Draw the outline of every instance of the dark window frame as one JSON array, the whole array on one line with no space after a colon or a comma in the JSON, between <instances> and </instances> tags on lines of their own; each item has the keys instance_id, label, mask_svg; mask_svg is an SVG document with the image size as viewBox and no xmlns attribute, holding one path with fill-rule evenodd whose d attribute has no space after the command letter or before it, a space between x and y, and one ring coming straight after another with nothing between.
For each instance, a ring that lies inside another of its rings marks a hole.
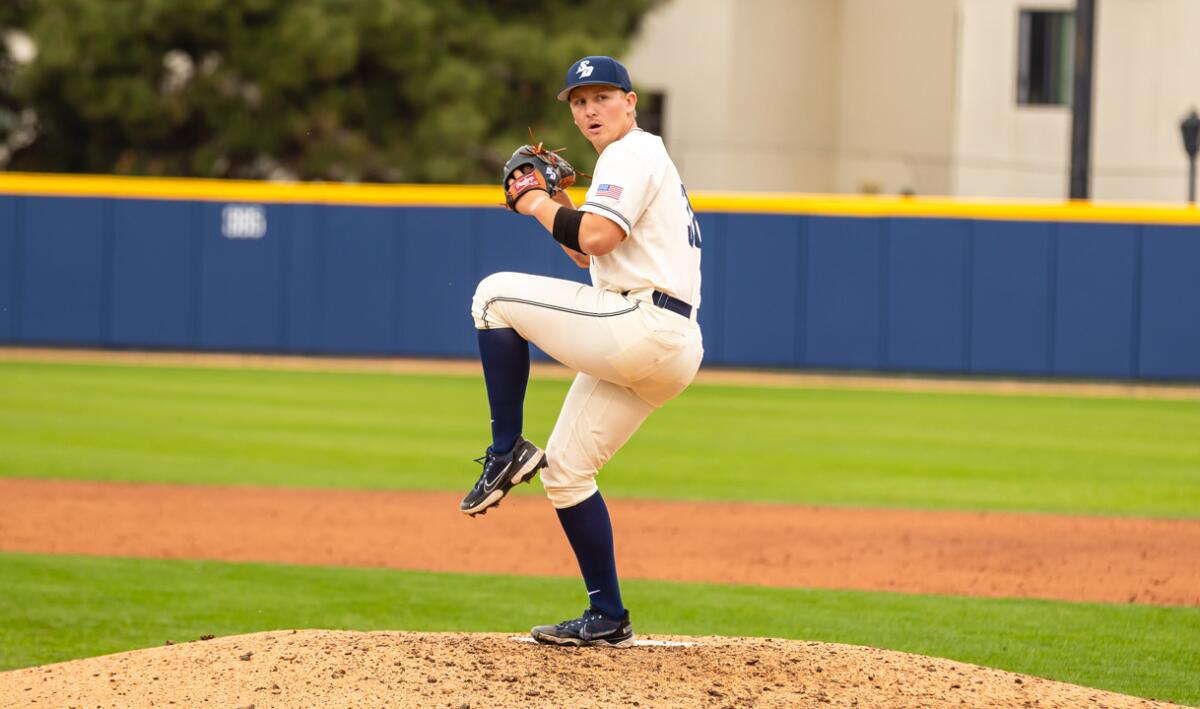
<instances>
[{"instance_id":1,"label":"dark window frame","mask_svg":"<svg viewBox=\"0 0 1200 709\"><path fill-rule=\"evenodd\" d=\"M664 91L649 90L642 92L638 92L638 126L648 132L660 136L666 143L665 129L666 117L666 95Z\"/></svg>"},{"instance_id":2,"label":"dark window frame","mask_svg":"<svg viewBox=\"0 0 1200 709\"><path fill-rule=\"evenodd\" d=\"M1055 9L1020 8L1018 16L1016 102L1021 107L1071 107L1073 88L1075 14L1073 10Z\"/></svg>"}]
</instances>

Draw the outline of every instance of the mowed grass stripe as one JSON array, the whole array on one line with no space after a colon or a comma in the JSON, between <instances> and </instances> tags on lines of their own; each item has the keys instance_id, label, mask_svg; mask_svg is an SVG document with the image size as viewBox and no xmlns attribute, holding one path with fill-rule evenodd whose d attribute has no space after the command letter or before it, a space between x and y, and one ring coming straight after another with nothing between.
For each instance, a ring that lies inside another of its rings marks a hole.
<instances>
[{"instance_id":1,"label":"mowed grass stripe","mask_svg":"<svg viewBox=\"0 0 1200 709\"><path fill-rule=\"evenodd\" d=\"M601 474L605 494L630 497L1188 517L1200 517L1200 401L790 389L696 385L654 415ZM0 362L0 475L111 480L429 490L466 490L479 471L472 462L490 440L483 382L478 377L148 367ZM526 400L526 434L544 443L569 383L535 379Z\"/></svg>"},{"instance_id":2,"label":"mowed grass stripe","mask_svg":"<svg viewBox=\"0 0 1200 709\"><path fill-rule=\"evenodd\" d=\"M10 669L195 639L203 634L226 635L287 628L383 630L526 632L530 626L578 615L583 587L575 580L253 564L0 554L0 669ZM856 644L932 655L1136 695L1192 703L1200 702L1195 670L1200 664L1200 609L765 588L637 581L623 585L639 633L779 637Z\"/></svg>"}]
</instances>

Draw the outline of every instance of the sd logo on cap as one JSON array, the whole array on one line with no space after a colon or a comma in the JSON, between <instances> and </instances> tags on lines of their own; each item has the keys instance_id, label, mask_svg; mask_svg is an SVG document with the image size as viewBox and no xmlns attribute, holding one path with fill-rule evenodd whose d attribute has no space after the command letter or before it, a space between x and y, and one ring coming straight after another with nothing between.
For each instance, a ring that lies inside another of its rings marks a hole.
<instances>
[{"instance_id":1,"label":"sd logo on cap","mask_svg":"<svg viewBox=\"0 0 1200 709\"><path fill-rule=\"evenodd\" d=\"M588 85L611 85L619 88L627 92L633 90L628 72L622 64L611 57L605 56L589 56L576 61L568 70L566 74L565 85L557 96L558 100L563 101L567 100L571 90L579 86Z\"/></svg>"}]
</instances>

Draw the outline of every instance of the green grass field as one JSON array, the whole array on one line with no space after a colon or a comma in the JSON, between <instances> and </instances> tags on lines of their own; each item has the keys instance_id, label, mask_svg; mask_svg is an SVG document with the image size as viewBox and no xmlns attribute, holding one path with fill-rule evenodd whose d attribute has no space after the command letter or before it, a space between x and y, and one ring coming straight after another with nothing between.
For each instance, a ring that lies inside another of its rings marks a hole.
<instances>
[{"instance_id":1,"label":"green grass field","mask_svg":"<svg viewBox=\"0 0 1200 709\"><path fill-rule=\"evenodd\" d=\"M321 627L332 629L525 632L533 625L579 615L580 582L566 579L422 573L388 570L0 554L0 669L196 639L203 634L225 635L274 629ZM1196 669L1200 664L1200 609L1089 604L631 581L624 584L627 601L636 613L639 633L786 637L866 645L943 657L1127 693L1200 703Z\"/></svg>"},{"instance_id":2,"label":"green grass field","mask_svg":"<svg viewBox=\"0 0 1200 709\"><path fill-rule=\"evenodd\" d=\"M696 386L655 414L601 474L601 486L610 496L760 501L841 505L1026 511L1200 518L1200 401L1177 401ZM366 488L466 490L479 472L471 461L489 442L484 389L477 377L346 374L0 363L0 475L110 480ZM527 400L526 435L544 443L566 390L567 381L533 381Z\"/></svg>"},{"instance_id":3,"label":"green grass field","mask_svg":"<svg viewBox=\"0 0 1200 709\"><path fill-rule=\"evenodd\" d=\"M1183 401L696 386L653 416L603 473L600 484L609 496L1200 518L1200 401ZM472 460L488 441L485 393L477 377L315 373L0 362L0 476L218 484L465 490L479 472ZM452 575L372 570L0 554L0 669L25 666L218 634L288 627L514 631L577 614L581 588L573 580ZM1200 609L780 589L630 581L625 592L643 633L762 635L846 642L936 655L1133 694L1200 703ZM534 381L527 402L527 434L544 443L568 383Z\"/></svg>"}]
</instances>

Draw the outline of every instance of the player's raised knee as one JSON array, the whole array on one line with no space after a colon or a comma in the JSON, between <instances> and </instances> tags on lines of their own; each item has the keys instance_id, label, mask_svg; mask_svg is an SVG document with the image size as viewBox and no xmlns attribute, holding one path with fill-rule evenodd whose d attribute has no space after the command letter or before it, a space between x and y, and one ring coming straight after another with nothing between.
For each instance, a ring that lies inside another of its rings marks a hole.
<instances>
[{"instance_id":1,"label":"player's raised knee","mask_svg":"<svg viewBox=\"0 0 1200 709\"><path fill-rule=\"evenodd\" d=\"M496 318L491 306L496 298L512 292L513 279L521 274L511 272L497 272L486 277L479 282L472 299L471 313L477 329L484 329L498 326Z\"/></svg>"},{"instance_id":2,"label":"player's raised knee","mask_svg":"<svg viewBox=\"0 0 1200 709\"><path fill-rule=\"evenodd\" d=\"M510 284L513 278L520 274L510 272L496 272L484 278L478 283L474 296L474 301L486 300L503 294L506 290L506 285Z\"/></svg>"}]
</instances>

